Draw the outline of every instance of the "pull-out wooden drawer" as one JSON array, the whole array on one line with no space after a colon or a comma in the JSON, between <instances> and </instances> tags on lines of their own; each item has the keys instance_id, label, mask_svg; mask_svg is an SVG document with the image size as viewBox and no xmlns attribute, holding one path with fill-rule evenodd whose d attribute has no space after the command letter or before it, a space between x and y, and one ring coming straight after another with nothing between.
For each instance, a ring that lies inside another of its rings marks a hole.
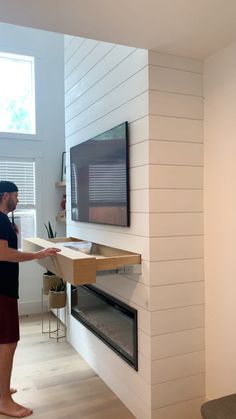
<instances>
[{"instance_id":1,"label":"pull-out wooden drawer","mask_svg":"<svg viewBox=\"0 0 236 419\"><path fill-rule=\"evenodd\" d=\"M54 257L49 257L36 261L45 268L61 277L66 281L74 285L94 283L96 282L96 271L116 269L126 265L141 264L141 255L134 253L91 242L78 239L71 237L67 238L63 237L48 240L37 238L29 238L24 240L23 251L34 252L50 247L58 247L62 250Z\"/></svg>"}]
</instances>

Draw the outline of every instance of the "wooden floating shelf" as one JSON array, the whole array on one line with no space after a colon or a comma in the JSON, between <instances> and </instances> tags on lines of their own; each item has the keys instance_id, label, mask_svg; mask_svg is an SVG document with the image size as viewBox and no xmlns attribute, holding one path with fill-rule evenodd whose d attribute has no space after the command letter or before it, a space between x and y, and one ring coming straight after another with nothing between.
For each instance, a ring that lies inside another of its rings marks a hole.
<instances>
[{"instance_id":1,"label":"wooden floating shelf","mask_svg":"<svg viewBox=\"0 0 236 419\"><path fill-rule=\"evenodd\" d=\"M29 238L23 240L23 250L29 252L35 252L50 247L57 247L61 249L61 252L54 257L49 257L36 261L46 269L54 273L62 278L66 281L74 285L88 284L96 282L96 272L117 269L127 265L132 265L141 264L141 255L139 254L126 251L95 243L71 237L67 238L63 237L49 240L37 238Z\"/></svg>"},{"instance_id":2,"label":"wooden floating shelf","mask_svg":"<svg viewBox=\"0 0 236 419\"><path fill-rule=\"evenodd\" d=\"M66 185L66 181L59 181L55 183L55 186L58 187L65 187Z\"/></svg>"}]
</instances>

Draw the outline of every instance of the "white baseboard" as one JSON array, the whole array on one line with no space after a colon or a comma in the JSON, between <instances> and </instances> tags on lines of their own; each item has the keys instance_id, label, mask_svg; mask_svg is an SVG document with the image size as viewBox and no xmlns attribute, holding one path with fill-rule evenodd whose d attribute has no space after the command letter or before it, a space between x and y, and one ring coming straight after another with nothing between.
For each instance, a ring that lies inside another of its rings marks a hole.
<instances>
[{"instance_id":1,"label":"white baseboard","mask_svg":"<svg viewBox=\"0 0 236 419\"><path fill-rule=\"evenodd\" d=\"M39 300L35 300L37 301L21 302L20 300L18 306L19 310L19 314L20 316L32 314L36 314L41 313L41 301Z\"/></svg>"},{"instance_id":2,"label":"white baseboard","mask_svg":"<svg viewBox=\"0 0 236 419\"><path fill-rule=\"evenodd\" d=\"M21 316L35 314L41 314L41 301L19 302L18 304L19 316ZM58 317L61 321L64 325L65 323L65 313L64 309L59 309L58 312ZM53 309L51 310L54 315L57 316L57 310L55 309Z\"/></svg>"}]
</instances>

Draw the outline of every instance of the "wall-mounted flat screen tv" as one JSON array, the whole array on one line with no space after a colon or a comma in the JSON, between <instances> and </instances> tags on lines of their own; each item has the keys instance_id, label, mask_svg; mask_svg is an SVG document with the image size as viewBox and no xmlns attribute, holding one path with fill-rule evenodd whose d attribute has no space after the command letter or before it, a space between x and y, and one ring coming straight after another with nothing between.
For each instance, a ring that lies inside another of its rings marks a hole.
<instances>
[{"instance_id":1,"label":"wall-mounted flat screen tv","mask_svg":"<svg viewBox=\"0 0 236 419\"><path fill-rule=\"evenodd\" d=\"M128 164L129 160L128 155L128 123L125 122L97 136L75 146L70 149L71 185L71 210L72 220L93 223L98 223L122 226L129 226L130 222L129 218L129 183Z\"/></svg>"}]
</instances>

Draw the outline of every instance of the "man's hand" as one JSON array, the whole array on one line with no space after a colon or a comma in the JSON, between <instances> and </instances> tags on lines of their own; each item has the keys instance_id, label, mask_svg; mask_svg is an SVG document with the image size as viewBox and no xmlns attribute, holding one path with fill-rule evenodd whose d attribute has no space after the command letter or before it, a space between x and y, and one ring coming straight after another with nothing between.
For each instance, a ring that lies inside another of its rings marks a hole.
<instances>
[{"instance_id":1,"label":"man's hand","mask_svg":"<svg viewBox=\"0 0 236 419\"><path fill-rule=\"evenodd\" d=\"M58 248L48 248L37 252L34 254L35 258L36 259L40 259L50 256L54 256L59 252L62 250Z\"/></svg>"},{"instance_id":2,"label":"man's hand","mask_svg":"<svg viewBox=\"0 0 236 419\"><path fill-rule=\"evenodd\" d=\"M0 240L0 261L15 262L24 262L44 258L48 256L54 256L59 252L62 250L59 248L48 248L35 253L31 252L24 252L8 247L8 243L7 240Z\"/></svg>"}]
</instances>

